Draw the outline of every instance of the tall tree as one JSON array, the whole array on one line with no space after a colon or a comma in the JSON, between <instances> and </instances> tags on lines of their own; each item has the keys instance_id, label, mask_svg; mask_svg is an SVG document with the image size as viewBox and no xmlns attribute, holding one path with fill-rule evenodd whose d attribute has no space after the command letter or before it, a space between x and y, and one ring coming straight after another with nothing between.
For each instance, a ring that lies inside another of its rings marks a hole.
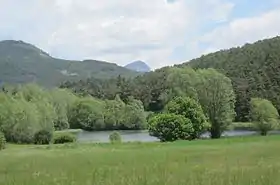
<instances>
[{"instance_id":1,"label":"tall tree","mask_svg":"<svg viewBox=\"0 0 280 185\"><path fill-rule=\"evenodd\" d=\"M211 125L210 132L212 138L220 138L223 132L232 121L235 115L234 109L235 101L235 97L231 81L229 78L213 69L209 69L205 70L199 70L196 72L200 75L200 79L197 85L197 90L199 101L203 108L206 115L207 115Z\"/></svg>"}]
</instances>

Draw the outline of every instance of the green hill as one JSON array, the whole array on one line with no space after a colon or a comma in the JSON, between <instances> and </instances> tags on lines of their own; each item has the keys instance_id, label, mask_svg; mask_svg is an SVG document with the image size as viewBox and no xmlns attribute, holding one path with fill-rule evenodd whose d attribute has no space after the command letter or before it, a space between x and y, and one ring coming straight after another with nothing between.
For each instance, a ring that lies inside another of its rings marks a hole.
<instances>
[{"instance_id":1,"label":"green hill","mask_svg":"<svg viewBox=\"0 0 280 185\"><path fill-rule=\"evenodd\" d=\"M138 73L119 66L113 63L110 63L94 60L76 61L64 60L51 57L50 55L38 48L30 44L20 41L7 40L0 42L0 83L25 83L34 82L46 86L51 86L58 85L62 82L66 80L77 79L83 79L92 77L100 79L106 79L119 76L118 75L126 77L134 77L138 75Z\"/></svg>"},{"instance_id":2,"label":"green hill","mask_svg":"<svg viewBox=\"0 0 280 185\"><path fill-rule=\"evenodd\" d=\"M248 121L248 117L250 109L249 103L251 98L254 97L264 98L272 101L280 113L280 37L275 37L275 38L263 40L252 44L247 44L242 47L233 48L228 50L223 50L203 56L180 65L176 65L176 67L181 67L190 66L194 68L213 68L226 75L232 80L237 99L236 108L236 121ZM97 83L96 80L79 81L75 83L71 83L65 84L65 87L71 88L78 92L83 91L97 97L101 97L100 92L104 98L112 98L117 93L128 94L132 94L135 98L140 99L144 104L147 111L161 111L164 105L165 91L168 91L170 83L167 79L171 70L172 72L173 67L167 67L147 73L128 82L120 80L101 82Z\"/></svg>"},{"instance_id":3,"label":"green hill","mask_svg":"<svg viewBox=\"0 0 280 185\"><path fill-rule=\"evenodd\" d=\"M232 48L233 49L219 51L211 54L206 55L183 64L183 65L188 65L195 68L215 68L232 79L237 97L237 102L236 111L241 120L246 120L246 115L248 111L248 100L252 97L259 97L266 98L272 101L280 111L280 37L276 37L274 38L268 39L256 42L252 44L247 44L242 47Z\"/></svg>"}]
</instances>

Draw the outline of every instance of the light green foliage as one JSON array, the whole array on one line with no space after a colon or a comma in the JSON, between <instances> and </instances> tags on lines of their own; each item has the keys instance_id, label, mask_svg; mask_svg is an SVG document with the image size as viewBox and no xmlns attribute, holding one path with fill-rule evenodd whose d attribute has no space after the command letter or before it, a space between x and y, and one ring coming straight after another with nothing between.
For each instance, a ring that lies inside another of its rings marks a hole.
<instances>
[{"instance_id":1,"label":"light green foliage","mask_svg":"<svg viewBox=\"0 0 280 185\"><path fill-rule=\"evenodd\" d=\"M190 97L196 99L197 99L196 85L196 81L197 83L199 77L194 69L188 67L182 68L175 68L177 67L170 69L169 72L166 82L168 87L167 93L167 95L168 93L170 98L182 96L180 97Z\"/></svg>"},{"instance_id":2,"label":"light green foliage","mask_svg":"<svg viewBox=\"0 0 280 185\"><path fill-rule=\"evenodd\" d=\"M7 88L0 95L0 126L5 134L6 138L8 142L25 143L35 143L34 138L35 134L42 130L52 133L54 129L54 124L62 123L59 128L67 128L68 122L67 116L70 106L73 102L76 97L66 91L62 90L55 89L51 91L43 89L38 86L34 84L26 84L28 85ZM66 125L65 127L61 126L62 125Z\"/></svg>"},{"instance_id":3,"label":"light green foliage","mask_svg":"<svg viewBox=\"0 0 280 185\"><path fill-rule=\"evenodd\" d=\"M57 88L50 91L51 99L51 101L54 107L56 114L56 116L54 124L55 130L62 130L69 129L70 127L69 123L68 118L70 114L70 111L75 102L76 100L77 102L78 97L76 96L68 90L64 89L59 89Z\"/></svg>"},{"instance_id":4,"label":"light green foliage","mask_svg":"<svg viewBox=\"0 0 280 185\"><path fill-rule=\"evenodd\" d=\"M160 141L165 142L172 142L178 140L185 140L190 139L191 135L194 131L192 126L191 121L183 116L174 114L159 114L154 116L149 119L148 126L149 134L158 138Z\"/></svg>"},{"instance_id":5,"label":"light green foliage","mask_svg":"<svg viewBox=\"0 0 280 185\"><path fill-rule=\"evenodd\" d=\"M143 105L141 101L133 99L134 98L129 97L126 104L118 97L120 96L116 96L115 100L112 100L106 101L105 114L105 122L106 128L107 130L124 129L136 129L136 130L145 128L146 126L146 113L145 113Z\"/></svg>"},{"instance_id":6,"label":"light green foliage","mask_svg":"<svg viewBox=\"0 0 280 185\"><path fill-rule=\"evenodd\" d=\"M67 132L55 132L53 138L53 142L54 144L58 144L71 143L76 142L77 138L77 136L75 134Z\"/></svg>"},{"instance_id":7,"label":"light green foliage","mask_svg":"<svg viewBox=\"0 0 280 185\"><path fill-rule=\"evenodd\" d=\"M120 96L116 96L115 100L110 100L106 101L105 113L104 118L105 116L105 124L107 129L110 130L116 129L120 128L121 124L123 124L125 120L124 113L126 105L125 104L119 97Z\"/></svg>"},{"instance_id":8,"label":"light green foliage","mask_svg":"<svg viewBox=\"0 0 280 185\"><path fill-rule=\"evenodd\" d=\"M144 129L146 126L146 113L145 113L143 105L141 101L133 99L134 98L129 98L128 102L125 107L124 114L124 123L125 128L138 130L139 129Z\"/></svg>"},{"instance_id":9,"label":"light green foliage","mask_svg":"<svg viewBox=\"0 0 280 185\"><path fill-rule=\"evenodd\" d=\"M208 124L202 108L200 104L195 100L191 98L187 97L176 97L171 101L167 104L165 108L168 113L172 113L177 115L181 115L190 120L192 125L193 131L194 132L190 134L191 139L195 139L199 138L201 134L207 130L209 126Z\"/></svg>"},{"instance_id":10,"label":"light green foliage","mask_svg":"<svg viewBox=\"0 0 280 185\"><path fill-rule=\"evenodd\" d=\"M2 150L6 148L6 140L4 135L0 130L0 150Z\"/></svg>"},{"instance_id":11,"label":"light green foliage","mask_svg":"<svg viewBox=\"0 0 280 185\"><path fill-rule=\"evenodd\" d=\"M36 133L43 130L51 133L55 130L63 130L67 129L71 126L72 129L82 129L90 131L101 130L136 129L143 129L146 125L146 114L145 114L142 102L129 97L127 99L127 105L122 101L119 96L116 96L115 100L108 100L106 101L88 96L84 97L79 97L65 89L44 89L34 84L26 84L28 85L14 87L10 86L6 86L0 94L0 126L9 142L22 143L34 143L34 137Z\"/></svg>"},{"instance_id":12,"label":"light green foliage","mask_svg":"<svg viewBox=\"0 0 280 185\"><path fill-rule=\"evenodd\" d=\"M102 130L105 128L104 121L104 116L103 114L105 105L103 101L90 97L84 97L86 98L81 98L76 101L73 105L69 116L69 121L71 128L76 129L80 128L86 130L90 131L97 130Z\"/></svg>"},{"instance_id":13,"label":"light green foliage","mask_svg":"<svg viewBox=\"0 0 280 185\"><path fill-rule=\"evenodd\" d=\"M262 134L260 135L267 135L267 132L271 130L273 130L279 128L279 115L277 110L274 106L269 100L258 98L252 98L251 103L251 119L254 124L255 128Z\"/></svg>"},{"instance_id":14,"label":"light green foliage","mask_svg":"<svg viewBox=\"0 0 280 185\"><path fill-rule=\"evenodd\" d=\"M109 139L112 144L119 143L123 142L122 141L121 136L119 132L113 131L115 132L113 132L109 135Z\"/></svg>"},{"instance_id":15,"label":"light green foliage","mask_svg":"<svg viewBox=\"0 0 280 185\"><path fill-rule=\"evenodd\" d=\"M33 103L31 103L21 99L17 100L13 99L14 98L9 98L9 100L1 103L0 106L0 111L1 119L0 117L1 128L3 131L8 142L25 143L33 143L33 138L34 134L42 128L40 125L40 114L37 109L37 106Z\"/></svg>"},{"instance_id":16,"label":"light green foliage","mask_svg":"<svg viewBox=\"0 0 280 185\"><path fill-rule=\"evenodd\" d=\"M232 85L231 80L222 74L213 69L207 69L205 70L198 70L197 72L200 77L197 83L197 90L199 101L204 111L208 118L211 125L210 131L212 138L219 138L224 130L225 130L235 117L234 107L235 103L235 97Z\"/></svg>"}]
</instances>

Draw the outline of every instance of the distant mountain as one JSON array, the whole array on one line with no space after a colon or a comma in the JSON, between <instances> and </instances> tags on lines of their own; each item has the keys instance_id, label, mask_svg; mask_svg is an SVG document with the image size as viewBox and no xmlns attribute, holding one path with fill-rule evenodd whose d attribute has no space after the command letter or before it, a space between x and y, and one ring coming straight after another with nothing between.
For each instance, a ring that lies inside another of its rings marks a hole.
<instances>
[{"instance_id":1,"label":"distant mountain","mask_svg":"<svg viewBox=\"0 0 280 185\"><path fill-rule=\"evenodd\" d=\"M66 60L54 58L47 53L36 47L30 44L26 43L22 41L7 40L0 42L0 83L25 83L34 82L46 86L53 86L58 85L62 82L66 80L77 79L83 79L92 77L100 79L106 79L120 75L124 77L134 77L140 74L133 71L117 65L113 63L109 63L101 61L91 60L78 61Z\"/></svg>"},{"instance_id":2,"label":"distant mountain","mask_svg":"<svg viewBox=\"0 0 280 185\"><path fill-rule=\"evenodd\" d=\"M135 61L131 63L126 65L125 68L139 72L150 72L151 70L151 69L145 62L141 61Z\"/></svg>"}]
</instances>

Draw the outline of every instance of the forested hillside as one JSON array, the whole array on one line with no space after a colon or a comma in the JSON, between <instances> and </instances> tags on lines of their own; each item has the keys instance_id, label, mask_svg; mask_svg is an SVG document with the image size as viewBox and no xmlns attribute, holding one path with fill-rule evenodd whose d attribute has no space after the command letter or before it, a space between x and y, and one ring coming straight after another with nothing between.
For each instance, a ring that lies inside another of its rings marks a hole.
<instances>
[{"instance_id":1,"label":"forested hillside","mask_svg":"<svg viewBox=\"0 0 280 185\"><path fill-rule=\"evenodd\" d=\"M238 121L246 120L246 116L248 115L248 106L250 97L259 97L268 99L273 102L280 112L280 37L275 37L275 38L263 40L252 44L247 44L242 47L229 49L206 55L183 64L183 66L190 66L196 68L214 68L226 75L231 79L235 89L235 92L237 96L236 111L238 115Z\"/></svg>"},{"instance_id":2,"label":"forested hillside","mask_svg":"<svg viewBox=\"0 0 280 185\"><path fill-rule=\"evenodd\" d=\"M77 61L64 60L51 57L50 55L36 47L30 44L19 41L15 41L9 40L0 42L0 83L26 83L35 82L41 85L46 86L55 86L66 80L77 79L83 79L93 77L100 79L117 77L119 75L126 77L134 77L138 75L138 73L117 65L116 64L93 60Z\"/></svg>"},{"instance_id":3,"label":"forested hillside","mask_svg":"<svg viewBox=\"0 0 280 185\"><path fill-rule=\"evenodd\" d=\"M165 67L154 72L150 72L131 80L129 80L119 77L116 79L105 80L89 79L81 81L63 83L62 87L70 88L79 93L90 94L95 97L107 99L113 99L116 94L120 94L121 98L124 100L131 95L143 102L146 110L155 112L162 111L164 106L170 99L176 95L182 95L187 94L195 98L196 92L194 91L197 78L194 70L185 67L189 66L195 69L204 68L214 68L229 77L232 81L236 96L236 104L235 109L237 114L236 121L248 121L248 117L250 109L250 99L256 97L268 99L272 101L279 111L280 109L280 77L279 73L280 69L280 37L275 38L261 41L251 44L247 44L242 47L225 50L210 54L175 67Z\"/></svg>"}]
</instances>

